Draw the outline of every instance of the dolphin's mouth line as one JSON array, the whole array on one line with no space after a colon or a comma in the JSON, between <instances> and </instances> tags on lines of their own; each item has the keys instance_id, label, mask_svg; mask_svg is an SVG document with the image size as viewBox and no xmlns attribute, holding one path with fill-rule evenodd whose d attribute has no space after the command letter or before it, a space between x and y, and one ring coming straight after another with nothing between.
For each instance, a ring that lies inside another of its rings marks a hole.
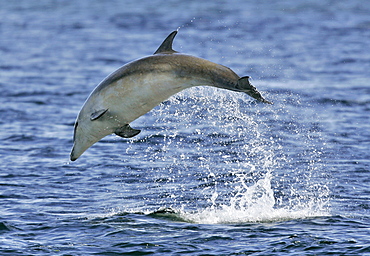
<instances>
[{"instance_id":1,"label":"dolphin's mouth line","mask_svg":"<svg viewBox=\"0 0 370 256\"><path fill-rule=\"evenodd\" d=\"M74 127L74 131L73 142L75 142L76 133L78 125L78 121L76 121Z\"/></svg>"}]
</instances>

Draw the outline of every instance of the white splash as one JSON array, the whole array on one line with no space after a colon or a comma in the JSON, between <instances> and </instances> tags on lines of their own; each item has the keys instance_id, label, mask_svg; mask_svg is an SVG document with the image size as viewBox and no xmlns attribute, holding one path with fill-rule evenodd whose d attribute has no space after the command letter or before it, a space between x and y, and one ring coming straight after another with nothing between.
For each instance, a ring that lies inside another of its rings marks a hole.
<instances>
[{"instance_id":1,"label":"white splash","mask_svg":"<svg viewBox=\"0 0 370 256\"><path fill-rule=\"evenodd\" d=\"M274 192L271 186L271 173L267 173L265 177L259 180L253 185L245 188L245 184L242 184L244 192L238 192L234 197L230 198L229 204L223 204L216 206L216 204L204 209L201 209L195 212L189 212L181 211L180 214L183 219L190 222L205 224L237 224L244 223L267 222L271 222L284 221L294 219L300 219L321 216L325 216L329 214L324 207L318 207L317 202L306 202L302 205L299 205L287 207L277 207L274 196ZM216 191L211 199L215 202L218 195Z\"/></svg>"},{"instance_id":2,"label":"white splash","mask_svg":"<svg viewBox=\"0 0 370 256\"><path fill-rule=\"evenodd\" d=\"M157 148L154 154L152 148L144 161L155 163L168 163L168 169L159 169L159 176L168 174L172 179L166 184L162 184L161 190L168 188L169 200L163 202L172 206L185 221L210 224L229 223L269 222L329 215L329 191L326 178L321 177L321 149L317 147L320 135L310 128L312 117L304 115L300 99L293 100L294 95L289 95L289 100L294 102L290 105L283 99L281 104L270 106L248 104L245 100L245 95L204 88L194 88L169 99L169 104L163 104L152 113L158 125L164 124L169 126L160 146L152 145ZM187 191L186 182L194 182L189 186L192 191L198 190L201 197L198 201L182 201ZM195 177L203 177L197 180L188 178L188 172Z\"/></svg>"}]
</instances>

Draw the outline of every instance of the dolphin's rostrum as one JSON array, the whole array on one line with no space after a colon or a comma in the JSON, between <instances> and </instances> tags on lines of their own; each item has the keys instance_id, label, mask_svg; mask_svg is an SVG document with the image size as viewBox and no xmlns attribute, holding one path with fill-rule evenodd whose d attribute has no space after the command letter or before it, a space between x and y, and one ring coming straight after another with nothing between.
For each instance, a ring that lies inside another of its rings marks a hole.
<instances>
[{"instance_id":1,"label":"dolphin's rostrum","mask_svg":"<svg viewBox=\"0 0 370 256\"><path fill-rule=\"evenodd\" d=\"M166 38L154 54L126 64L108 76L95 88L86 101L81 110L75 123L73 140L74 144L69 158L74 161L91 146L107 135L114 133L120 137L129 138L137 135L141 131L129 127L131 122L143 115L174 94L188 88L196 86L211 86L245 93L259 101L270 104L272 103L264 99L254 86L250 84L248 76L240 77L229 68L197 57L178 53L172 49L172 43L178 31L174 31Z\"/></svg>"}]
</instances>

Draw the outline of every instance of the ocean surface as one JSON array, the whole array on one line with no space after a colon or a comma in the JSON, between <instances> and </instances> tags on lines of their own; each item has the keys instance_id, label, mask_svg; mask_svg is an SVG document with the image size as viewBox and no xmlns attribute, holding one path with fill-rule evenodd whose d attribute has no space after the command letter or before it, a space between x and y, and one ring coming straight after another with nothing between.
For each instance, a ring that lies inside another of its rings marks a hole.
<instances>
[{"instance_id":1,"label":"ocean surface","mask_svg":"<svg viewBox=\"0 0 370 256\"><path fill-rule=\"evenodd\" d=\"M240 0L196 1L171 0L119 1L80 0L76 1L47 0L33 1L0 1L0 255L306 255L370 255L370 3L364 0L340 1L323 0L245 1ZM173 49L230 67L241 76L252 76L251 81L273 105L258 103L245 94L208 87L197 87L178 93L130 125L143 131L131 140L109 135L89 149L75 162L69 161L75 119L85 100L97 84L112 72L129 61L152 54L168 34L179 29Z\"/></svg>"}]
</instances>

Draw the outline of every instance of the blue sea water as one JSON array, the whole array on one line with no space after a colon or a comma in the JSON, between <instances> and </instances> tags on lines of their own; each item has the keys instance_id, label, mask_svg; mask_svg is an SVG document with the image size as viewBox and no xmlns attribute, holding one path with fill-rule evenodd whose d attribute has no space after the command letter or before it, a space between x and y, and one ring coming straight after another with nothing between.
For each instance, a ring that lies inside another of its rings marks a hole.
<instances>
[{"instance_id":1,"label":"blue sea water","mask_svg":"<svg viewBox=\"0 0 370 256\"><path fill-rule=\"evenodd\" d=\"M342 1L319 0L303 1L222 1L93 1L23 0L25 1L0 1L0 255L328 255L370 255L370 4L364 0ZM103 78L127 62L153 53L168 34L178 29L174 47L178 51L201 57L230 67L241 76L251 75L252 82L273 105L260 104L244 94L206 87L191 88L175 95L144 116L133 122L132 127L143 130L141 134L131 139L108 136L85 152L75 163L69 161L75 118L88 95Z\"/></svg>"}]
</instances>

